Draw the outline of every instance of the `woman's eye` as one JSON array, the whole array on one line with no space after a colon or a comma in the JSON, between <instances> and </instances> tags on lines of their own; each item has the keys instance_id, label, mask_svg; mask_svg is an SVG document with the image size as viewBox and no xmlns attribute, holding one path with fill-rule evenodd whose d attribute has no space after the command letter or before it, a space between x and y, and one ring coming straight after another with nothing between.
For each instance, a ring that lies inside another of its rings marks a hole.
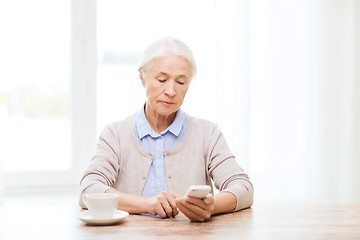
<instances>
[{"instance_id":1,"label":"woman's eye","mask_svg":"<svg viewBox=\"0 0 360 240\"><path fill-rule=\"evenodd\" d=\"M166 82L166 79L159 79L158 78L159 82L163 83Z\"/></svg>"},{"instance_id":2,"label":"woman's eye","mask_svg":"<svg viewBox=\"0 0 360 240\"><path fill-rule=\"evenodd\" d=\"M178 81L177 80L178 84L183 85L184 85L184 82Z\"/></svg>"}]
</instances>

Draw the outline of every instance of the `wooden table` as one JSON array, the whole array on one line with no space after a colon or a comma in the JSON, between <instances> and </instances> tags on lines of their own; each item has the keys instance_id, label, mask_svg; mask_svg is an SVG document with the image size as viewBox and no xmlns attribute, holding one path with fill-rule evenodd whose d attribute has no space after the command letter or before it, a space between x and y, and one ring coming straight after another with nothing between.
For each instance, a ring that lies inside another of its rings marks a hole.
<instances>
[{"instance_id":1,"label":"wooden table","mask_svg":"<svg viewBox=\"0 0 360 240\"><path fill-rule=\"evenodd\" d=\"M75 206L0 206L0 240L15 239L105 239L213 239L228 240L235 239L239 240L248 239L348 239L360 239L360 205L349 205L346 206L258 206L235 213L215 216L209 221L202 223L191 222L182 215L169 219L158 219L145 216L131 215L119 224L110 226L88 226L76 218L79 208Z\"/></svg>"}]
</instances>

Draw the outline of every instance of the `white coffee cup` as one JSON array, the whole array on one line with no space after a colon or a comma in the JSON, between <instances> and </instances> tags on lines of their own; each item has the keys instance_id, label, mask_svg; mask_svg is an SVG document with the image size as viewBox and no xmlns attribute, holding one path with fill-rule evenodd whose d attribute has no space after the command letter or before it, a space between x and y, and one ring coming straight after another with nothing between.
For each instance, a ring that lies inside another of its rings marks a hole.
<instances>
[{"instance_id":1,"label":"white coffee cup","mask_svg":"<svg viewBox=\"0 0 360 240\"><path fill-rule=\"evenodd\" d=\"M85 194L81 197L84 203L87 207L92 217L96 219L111 219L116 211L118 202L119 194L111 193L94 193L90 194Z\"/></svg>"}]
</instances>

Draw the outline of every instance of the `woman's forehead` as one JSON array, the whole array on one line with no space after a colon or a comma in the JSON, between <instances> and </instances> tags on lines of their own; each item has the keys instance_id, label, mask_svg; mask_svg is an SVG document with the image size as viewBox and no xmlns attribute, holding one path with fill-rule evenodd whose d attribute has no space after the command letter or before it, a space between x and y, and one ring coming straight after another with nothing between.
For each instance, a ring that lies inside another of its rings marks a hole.
<instances>
[{"instance_id":1,"label":"woman's forehead","mask_svg":"<svg viewBox=\"0 0 360 240\"><path fill-rule=\"evenodd\" d=\"M171 77L173 74L161 71L157 73L156 72L154 76L157 77ZM188 74L181 74L181 73L175 76L177 78L189 79L189 78Z\"/></svg>"},{"instance_id":2,"label":"woman's forehead","mask_svg":"<svg viewBox=\"0 0 360 240\"><path fill-rule=\"evenodd\" d=\"M159 69L164 69L163 72L168 72L165 70L173 70L177 69L178 70L191 71L191 66L187 59L181 56L176 56L170 55L172 56L167 56L154 59L150 62L149 66L149 70L157 70L162 71Z\"/></svg>"},{"instance_id":3,"label":"woman's forehead","mask_svg":"<svg viewBox=\"0 0 360 240\"><path fill-rule=\"evenodd\" d=\"M190 78L192 72L191 71L191 66L187 60L185 58L176 56L174 57L163 57L155 59L151 62L149 63L148 68L146 72L151 73L151 75L155 76L162 75L173 75L180 76L188 78Z\"/></svg>"}]
</instances>

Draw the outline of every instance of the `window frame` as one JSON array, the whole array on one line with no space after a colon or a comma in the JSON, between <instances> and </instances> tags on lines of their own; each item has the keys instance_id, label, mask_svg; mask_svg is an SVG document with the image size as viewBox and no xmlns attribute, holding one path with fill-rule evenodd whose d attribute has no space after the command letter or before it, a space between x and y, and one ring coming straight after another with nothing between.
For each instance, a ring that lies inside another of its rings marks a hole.
<instances>
[{"instance_id":1,"label":"window frame","mask_svg":"<svg viewBox=\"0 0 360 240\"><path fill-rule=\"evenodd\" d=\"M96 0L70 0L71 21L70 60L69 58L70 72L70 108L71 144L70 152L71 164L70 169L66 170L33 171L31 172L3 172L4 188L5 195L16 193L36 192L40 189L54 189L55 192L60 185L62 190L73 189L79 186L81 176L87 165L95 148L96 142L96 92L97 50L96 7L97 5ZM26 184L23 183L26 178Z\"/></svg>"}]
</instances>

